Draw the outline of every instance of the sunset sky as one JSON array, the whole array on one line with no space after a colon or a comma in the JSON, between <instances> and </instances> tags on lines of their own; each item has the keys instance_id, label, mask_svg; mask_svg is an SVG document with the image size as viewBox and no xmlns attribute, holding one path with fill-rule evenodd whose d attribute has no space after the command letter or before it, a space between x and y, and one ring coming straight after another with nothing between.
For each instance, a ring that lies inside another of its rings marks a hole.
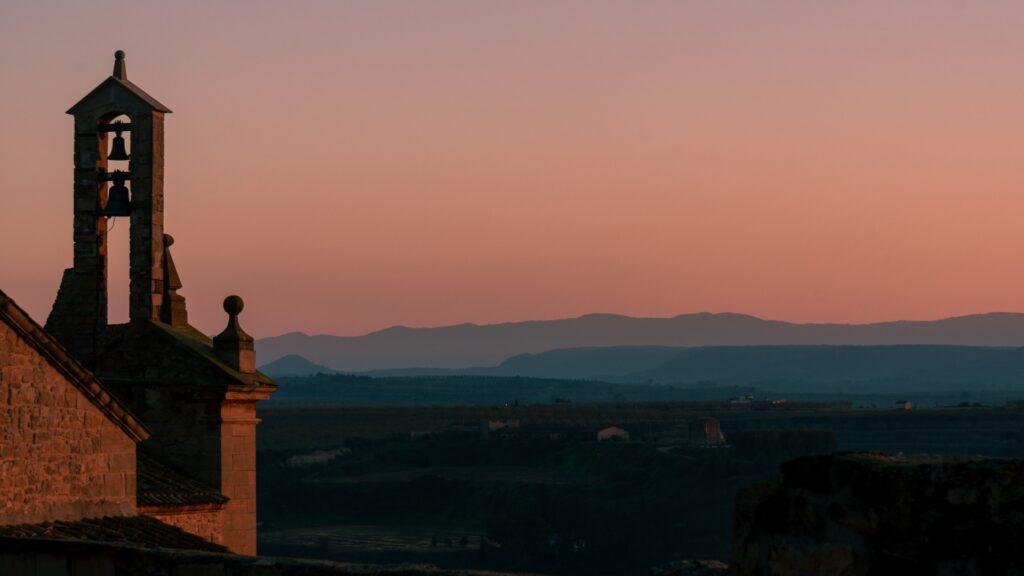
<instances>
[{"instance_id":1,"label":"sunset sky","mask_svg":"<svg viewBox=\"0 0 1024 576\"><path fill-rule=\"evenodd\" d=\"M246 298L242 326L258 337L293 331L353 335L393 325L425 326L569 317L595 311L659 317L699 311L731 311L800 322L854 322L935 318L986 311L1024 311L1024 2L923 2L281 1L72 2L0 0L0 156L7 176L0 197L0 286L42 323L71 257L72 119L63 112L111 73L114 50L126 50L129 78L175 111L166 119L166 221L193 324L207 332L219 331L226 321L219 302L231 292ZM114 233L111 279L116 319L126 317L127 261L125 222Z\"/></svg>"}]
</instances>

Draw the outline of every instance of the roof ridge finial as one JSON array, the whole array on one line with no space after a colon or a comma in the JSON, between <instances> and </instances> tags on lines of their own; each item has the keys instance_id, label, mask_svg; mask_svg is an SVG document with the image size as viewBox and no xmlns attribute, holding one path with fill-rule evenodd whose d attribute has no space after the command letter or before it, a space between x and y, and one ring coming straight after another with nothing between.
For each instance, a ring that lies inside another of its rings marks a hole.
<instances>
[{"instance_id":1,"label":"roof ridge finial","mask_svg":"<svg viewBox=\"0 0 1024 576\"><path fill-rule=\"evenodd\" d=\"M238 316L244 308L244 301L238 295L232 295L225 298L223 305L225 311L230 316L226 329L212 339L214 353L224 362L232 368L243 373L255 373L255 361L254 338L243 331L238 323Z\"/></svg>"},{"instance_id":2,"label":"roof ridge finial","mask_svg":"<svg viewBox=\"0 0 1024 576\"><path fill-rule=\"evenodd\" d=\"M125 57L125 53L122 49L115 52L115 61L112 76L120 80L127 80Z\"/></svg>"}]
</instances>

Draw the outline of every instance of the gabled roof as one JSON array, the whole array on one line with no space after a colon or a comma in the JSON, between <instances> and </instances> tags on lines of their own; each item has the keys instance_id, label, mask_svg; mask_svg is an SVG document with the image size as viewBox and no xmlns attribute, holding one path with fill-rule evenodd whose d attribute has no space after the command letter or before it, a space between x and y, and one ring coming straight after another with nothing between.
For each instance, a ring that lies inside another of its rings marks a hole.
<instances>
[{"instance_id":1,"label":"gabled roof","mask_svg":"<svg viewBox=\"0 0 1024 576\"><path fill-rule=\"evenodd\" d=\"M190 550L200 550L212 552L227 552L225 547L208 541L202 538L148 516L141 515L137 516L94 518L75 521L61 521L30 524L0 526L0 538L122 543L148 548L160 548Z\"/></svg>"},{"instance_id":2,"label":"gabled roof","mask_svg":"<svg viewBox=\"0 0 1024 576\"><path fill-rule=\"evenodd\" d=\"M131 438L137 442L144 440L150 436L148 430L118 401L108 392L95 376L70 355L65 348L46 332L23 310L0 289L0 321L8 325L71 383L74 387L112 422L118 426Z\"/></svg>"},{"instance_id":3,"label":"gabled roof","mask_svg":"<svg viewBox=\"0 0 1024 576\"><path fill-rule=\"evenodd\" d=\"M106 89L123 90L139 99L142 102L154 110L165 113L171 113L171 110L151 96L139 87L126 79L120 79L114 76L110 76L90 92L67 111L68 114L75 114L78 108L102 92Z\"/></svg>"},{"instance_id":4,"label":"gabled roof","mask_svg":"<svg viewBox=\"0 0 1024 576\"><path fill-rule=\"evenodd\" d=\"M247 373L240 372L225 364L213 351L211 338L190 326L174 327L162 322L152 320L108 327L115 336L103 348L99 355L96 372L112 385L122 382L142 382L171 385L191 384L213 389L260 394L268 394L277 390L277 384L269 377L258 371Z\"/></svg>"},{"instance_id":5,"label":"gabled roof","mask_svg":"<svg viewBox=\"0 0 1024 576\"><path fill-rule=\"evenodd\" d=\"M153 507L210 505L221 506L229 499L215 489L185 474L162 463L140 450L137 455L137 503L140 508Z\"/></svg>"}]
</instances>

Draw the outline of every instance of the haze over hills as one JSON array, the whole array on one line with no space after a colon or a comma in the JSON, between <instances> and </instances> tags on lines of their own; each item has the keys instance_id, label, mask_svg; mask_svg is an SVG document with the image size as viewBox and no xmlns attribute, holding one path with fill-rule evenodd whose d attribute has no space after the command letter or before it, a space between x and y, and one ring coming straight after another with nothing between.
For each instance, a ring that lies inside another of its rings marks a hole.
<instances>
[{"instance_id":1,"label":"haze over hills","mask_svg":"<svg viewBox=\"0 0 1024 576\"><path fill-rule=\"evenodd\" d=\"M272 377L287 376L304 376L318 374L331 374L337 372L329 368L316 364L301 356L294 354L289 354L259 367L260 371L267 375Z\"/></svg>"},{"instance_id":2,"label":"haze over hills","mask_svg":"<svg viewBox=\"0 0 1024 576\"><path fill-rule=\"evenodd\" d=\"M848 400L863 404L890 404L900 398L954 406L965 401L995 404L1024 399L1024 348L915 345L887 346L743 346L721 347L607 347L567 349L516 356L494 367L458 369L395 369L356 374L330 374L320 370L307 370L313 364L289 361L296 371L275 373L283 387L275 402L290 404L500 404L510 402L542 403L562 401L722 400L749 393L761 398Z\"/></svg>"},{"instance_id":3,"label":"haze over hills","mask_svg":"<svg viewBox=\"0 0 1024 576\"><path fill-rule=\"evenodd\" d=\"M992 313L957 317L932 321L899 321L868 324L802 324L760 319L749 315L698 313L666 318L639 318L610 314L592 314L570 319L506 323L489 325L464 324L433 328L394 327L360 336L308 335L298 332L257 340L257 350L261 361L271 362L289 354L297 354L312 362L335 370L349 372L415 368L435 368L454 369L495 366L514 356L568 348L621 346L664 347L817 345L915 345L1024 346L1024 313Z\"/></svg>"},{"instance_id":4,"label":"haze over hills","mask_svg":"<svg viewBox=\"0 0 1024 576\"><path fill-rule=\"evenodd\" d=\"M690 386L749 386L798 392L838 391L846 394L869 393L949 392L955 390L1024 390L1024 348L917 345L882 346L755 346L668 348L625 347L568 349L513 357L494 368L483 370L468 369L462 372L488 375L601 380L616 383L648 383Z\"/></svg>"}]
</instances>

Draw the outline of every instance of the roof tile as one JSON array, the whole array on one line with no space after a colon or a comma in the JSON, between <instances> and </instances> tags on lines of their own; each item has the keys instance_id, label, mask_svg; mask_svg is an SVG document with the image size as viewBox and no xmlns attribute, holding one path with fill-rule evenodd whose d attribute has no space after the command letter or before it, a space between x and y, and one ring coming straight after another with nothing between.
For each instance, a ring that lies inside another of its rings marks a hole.
<instances>
[{"instance_id":1,"label":"roof tile","mask_svg":"<svg viewBox=\"0 0 1024 576\"><path fill-rule=\"evenodd\" d=\"M210 504L224 504L229 500L217 490L185 474L167 466L140 451L137 457L137 502L139 506L156 506Z\"/></svg>"},{"instance_id":2,"label":"roof tile","mask_svg":"<svg viewBox=\"0 0 1024 576\"><path fill-rule=\"evenodd\" d=\"M140 516L94 518L75 521L62 521L15 525L0 526L0 537L120 543L126 543L136 546L148 548L163 548L217 552L227 552L226 548L150 517Z\"/></svg>"}]
</instances>

